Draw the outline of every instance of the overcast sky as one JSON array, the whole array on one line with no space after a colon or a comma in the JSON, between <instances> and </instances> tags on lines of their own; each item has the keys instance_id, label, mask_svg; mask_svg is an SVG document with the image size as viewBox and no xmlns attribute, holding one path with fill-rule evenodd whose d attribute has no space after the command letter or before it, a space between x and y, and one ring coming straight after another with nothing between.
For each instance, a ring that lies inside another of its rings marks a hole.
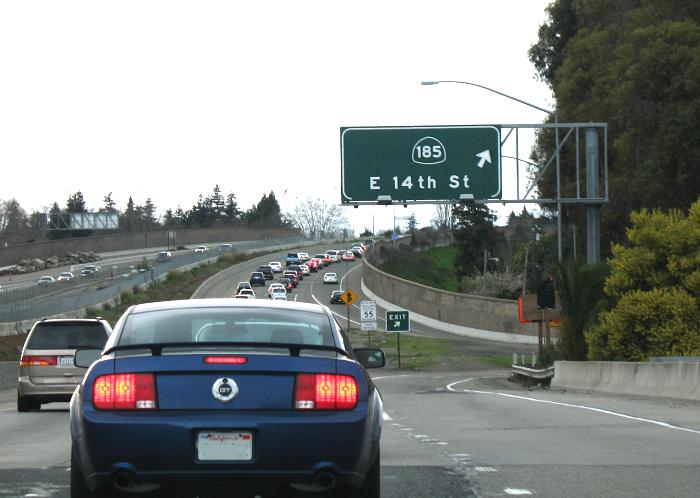
<instances>
[{"instance_id":1,"label":"overcast sky","mask_svg":"<svg viewBox=\"0 0 700 498\"><path fill-rule=\"evenodd\" d=\"M272 189L285 213L307 197L340 204L340 127L540 123L545 113L477 88L461 85L420 86L421 80L465 80L488 86L541 107L552 107L551 91L537 79L526 52L535 40L549 0L299 1L53 1L2 0L0 8L0 199L16 198L27 211L49 209L55 200L64 209L68 196L80 189L89 209L98 209L109 191L121 210L130 196L140 205L150 196L161 214L168 208L189 208L218 184L224 193L233 192L244 210ZM366 206L343 209L357 231L364 227L386 229L392 226L394 207ZM416 212L421 227L430 223L433 206L396 207L397 217ZM514 198L514 163L503 161L504 197ZM533 135L520 135L520 155L527 158ZM497 204L499 215L522 208Z\"/></svg>"}]
</instances>

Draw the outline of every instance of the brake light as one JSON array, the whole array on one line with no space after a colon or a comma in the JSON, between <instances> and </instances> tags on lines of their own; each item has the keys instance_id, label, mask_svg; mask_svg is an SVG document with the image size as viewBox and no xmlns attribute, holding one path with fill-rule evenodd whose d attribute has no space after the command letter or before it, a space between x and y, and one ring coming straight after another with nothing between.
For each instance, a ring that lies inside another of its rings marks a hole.
<instances>
[{"instance_id":1,"label":"brake light","mask_svg":"<svg viewBox=\"0 0 700 498\"><path fill-rule=\"evenodd\" d=\"M240 356L206 356L203 361L208 364L243 364L247 363L247 358Z\"/></svg>"},{"instance_id":2,"label":"brake light","mask_svg":"<svg viewBox=\"0 0 700 498\"><path fill-rule=\"evenodd\" d=\"M57 366L57 356L38 356L26 355L21 357L20 362L20 366Z\"/></svg>"},{"instance_id":3,"label":"brake light","mask_svg":"<svg viewBox=\"0 0 700 498\"><path fill-rule=\"evenodd\" d=\"M295 396L295 408L301 410L348 410L356 407L358 396L357 384L353 376L328 374L299 374L296 379Z\"/></svg>"},{"instance_id":4,"label":"brake light","mask_svg":"<svg viewBox=\"0 0 700 498\"><path fill-rule=\"evenodd\" d=\"M112 374L96 377L93 387L93 404L96 409L109 410L153 410L157 409L155 378L153 374L149 373L144 374L127 373L123 374Z\"/></svg>"}]
</instances>

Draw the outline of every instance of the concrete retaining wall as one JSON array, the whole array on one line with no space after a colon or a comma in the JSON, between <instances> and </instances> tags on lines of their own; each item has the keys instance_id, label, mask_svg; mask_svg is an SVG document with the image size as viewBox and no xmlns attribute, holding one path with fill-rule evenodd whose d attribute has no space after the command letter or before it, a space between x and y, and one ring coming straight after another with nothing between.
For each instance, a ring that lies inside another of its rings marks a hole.
<instances>
[{"instance_id":1,"label":"concrete retaining wall","mask_svg":"<svg viewBox=\"0 0 700 498\"><path fill-rule=\"evenodd\" d=\"M44 258L57 255L61 255L67 252L92 251L98 253L139 249L151 247L164 247L174 242L168 240L168 230L133 233L112 233L87 237L71 238L41 241L4 247L0 246L0 266L13 265L26 258ZM268 239L285 239L301 236L297 229L277 228L256 229L243 226L196 229L176 229L174 244L182 245L225 241L229 242Z\"/></svg>"},{"instance_id":2,"label":"concrete retaining wall","mask_svg":"<svg viewBox=\"0 0 700 498\"><path fill-rule=\"evenodd\" d=\"M367 253L367 257L363 259L363 283L373 293L387 301L393 303L399 307L439 321L458 326L499 332L518 335L537 336L537 324L519 324L517 302L506 300L452 292L434 288L399 278L381 271L375 265L380 264L392 250L385 245L378 244Z\"/></svg>"},{"instance_id":3,"label":"concrete retaining wall","mask_svg":"<svg viewBox=\"0 0 700 498\"><path fill-rule=\"evenodd\" d=\"M579 362L557 361L555 365L555 374L551 384L552 387L596 391L610 393L675 398L700 401L700 362L680 362L646 363L624 362Z\"/></svg>"}]
</instances>

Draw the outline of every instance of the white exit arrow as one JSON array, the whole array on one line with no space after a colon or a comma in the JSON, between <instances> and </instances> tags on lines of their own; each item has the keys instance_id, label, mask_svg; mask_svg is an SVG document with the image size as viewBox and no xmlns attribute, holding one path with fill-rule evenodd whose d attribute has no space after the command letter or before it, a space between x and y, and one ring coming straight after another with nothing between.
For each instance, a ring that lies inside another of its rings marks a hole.
<instances>
[{"instance_id":1,"label":"white exit arrow","mask_svg":"<svg viewBox=\"0 0 700 498\"><path fill-rule=\"evenodd\" d=\"M477 165L479 168L483 168L485 162L488 162L490 165L492 162L489 150L485 150L475 155L480 158L480 159Z\"/></svg>"},{"instance_id":2,"label":"white exit arrow","mask_svg":"<svg viewBox=\"0 0 700 498\"><path fill-rule=\"evenodd\" d=\"M401 322L397 321L395 322L394 323L394 328L398 328L400 326Z\"/></svg>"}]
</instances>

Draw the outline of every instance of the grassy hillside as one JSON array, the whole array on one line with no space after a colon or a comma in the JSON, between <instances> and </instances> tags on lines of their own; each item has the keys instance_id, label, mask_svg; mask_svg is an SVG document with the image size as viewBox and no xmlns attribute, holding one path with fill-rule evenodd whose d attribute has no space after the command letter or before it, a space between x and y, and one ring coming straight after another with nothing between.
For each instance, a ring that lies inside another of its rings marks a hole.
<instances>
[{"instance_id":1,"label":"grassy hillside","mask_svg":"<svg viewBox=\"0 0 700 498\"><path fill-rule=\"evenodd\" d=\"M450 291L457 292L459 281L455 274L453 262L456 254L456 247L438 247L426 251L403 255L398 261L390 261L380 266L381 271L428 286Z\"/></svg>"}]
</instances>

